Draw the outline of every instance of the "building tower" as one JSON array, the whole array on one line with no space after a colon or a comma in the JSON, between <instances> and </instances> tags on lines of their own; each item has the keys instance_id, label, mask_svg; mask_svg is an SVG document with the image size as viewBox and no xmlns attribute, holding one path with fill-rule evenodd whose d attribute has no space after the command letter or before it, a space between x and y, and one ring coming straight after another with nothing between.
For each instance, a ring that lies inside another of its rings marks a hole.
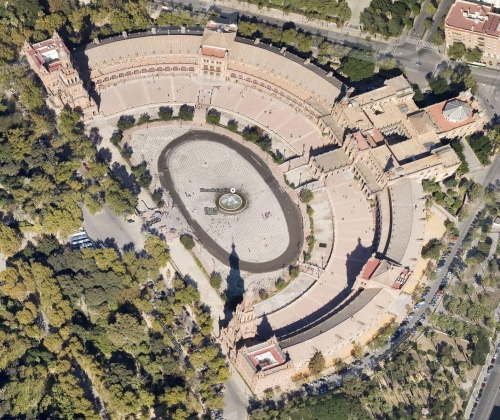
<instances>
[{"instance_id":1,"label":"building tower","mask_svg":"<svg viewBox=\"0 0 500 420\"><path fill-rule=\"evenodd\" d=\"M255 299L253 291L247 291L244 295L243 300L237 307L227 327L221 330L220 341L223 351L228 354L234 360L236 356L235 350L238 342L243 339L247 339L255 337L257 333L257 325L253 303L254 303Z\"/></svg>"},{"instance_id":2,"label":"building tower","mask_svg":"<svg viewBox=\"0 0 500 420\"><path fill-rule=\"evenodd\" d=\"M31 45L25 42L24 49L31 68L38 76L41 80L50 96L53 103L57 108L66 106L72 109L81 111L83 114L83 119L88 120L98 113L97 106L84 87L83 83L79 76L78 72L74 65L69 51L60 37L57 32L54 32L53 37L49 39L36 44Z\"/></svg>"}]
</instances>

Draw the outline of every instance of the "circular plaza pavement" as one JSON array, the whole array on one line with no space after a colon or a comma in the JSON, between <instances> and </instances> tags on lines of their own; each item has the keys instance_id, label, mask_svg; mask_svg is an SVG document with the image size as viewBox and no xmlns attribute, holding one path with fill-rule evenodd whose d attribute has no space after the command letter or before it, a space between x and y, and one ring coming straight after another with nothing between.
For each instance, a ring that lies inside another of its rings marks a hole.
<instances>
[{"instance_id":1,"label":"circular plaza pavement","mask_svg":"<svg viewBox=\"0 0 500 420\"><path fill-rule=\"evenodd\" d=\"M193 233L210 253L220 261L234 269L257 273L271 272L288 266L296 261L302 247L303 235L302 219L296 204L280 186L269 168L261 158L241 144L225 136L207 131L190 131L169 143L162 151L158 161L159 177L162 187L166 189L191 227ZM233 187L246 201L245 208L238 213L228 214L217 209L216 201Z\"/></svg>"}]
</instances>

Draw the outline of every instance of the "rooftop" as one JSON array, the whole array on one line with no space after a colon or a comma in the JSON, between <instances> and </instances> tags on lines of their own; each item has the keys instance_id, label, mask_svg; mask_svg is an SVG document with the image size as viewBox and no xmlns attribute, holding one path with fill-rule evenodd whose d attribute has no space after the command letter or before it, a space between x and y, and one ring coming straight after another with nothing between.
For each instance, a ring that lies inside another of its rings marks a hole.
<instances>
[{"instance_id":1,"label":"rooftop","mask_svg":"<svg viewBox=\"0 0 500 420\"><path fill-rule=\"evenodd\" d=\"M472 110L468 104L462 105L452 104L455 103L459 103L462 101L454 100L437 103L424 109L431 115L431 116L439 128L438 133L446 132L458 127L472 123L474 120ZM450 116L452 119L448 119L446 115ZM457 117L456 121L452 120Z\"/></svg>"},{"instance_id":2,"label":"rooftop","mask_svg":"<svg viewBox=\"0 0 500 420\"><path fill-rule=\"evenodd\" d=\"M44 66L47 70L50 73L58 70L60 65L59 51L69 54L69 51L62 40L50 38L50 39L31 45L31 49L27 52L37 67Z\"/></svg>"},{"instance_id":3,"label":"rooftop","mask_svg":"<svg viewBox=\"0 0 500 420\"><path fill-rule=\"evenodd\" d=\"M463 1L457 1L451 8L446 19L446 25L451 27L496 37L500 36L500 15L492 12L492 7L487 5L474 3Z\"/></svg>"},{"instance_id":4,"label":"rooftop","mask_svg":"<svg viewBox=\"0 0 500 420\"><path fill-rule=\"evenodd\" d=\"M285 357L278 344L274 344L252 351L251 347L246 355L256 371L261 371L268 370L281 365L285 363Z\"/></svg>"},{"instance_id":5,"label":"rooftop","mask_svg":"<svg viewBox=\"0 0 500 420\"><path fill-rule=\"evenodd\" d=\"M458 100L454 100L447 103L446 104L443 109L443 114L446 119L451 122L458 123L466 120L470 116L472 112L472 108L466 103Z\"/></svg>"}]
</instances>

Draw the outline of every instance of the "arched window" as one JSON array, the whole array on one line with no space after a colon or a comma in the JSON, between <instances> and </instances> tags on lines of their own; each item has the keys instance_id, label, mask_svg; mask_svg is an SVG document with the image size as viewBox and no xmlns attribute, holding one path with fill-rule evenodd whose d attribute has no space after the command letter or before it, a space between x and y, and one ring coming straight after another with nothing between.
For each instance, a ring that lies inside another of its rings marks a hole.
<instances>
[{"instance_id":1,"label":"arched window","mask_svg":"<svg viewBox=\"0 0 500 420\"><path fill-rule=\"evenodd\" d=\"M194 72L195 68L194 70L194 67L189 67L189 71L192 72Z\"/></svg>"},{"instance_id":2,"label":"arched window","mask_svg":"<svg viewBox=\"0 0 500 420\"><path fill-rule=\"evenodd\" d=\"M109 81L109 77L105 77L104 79L104 83L105 82Z\"/></svg>"},{"instance_id":3,"label":"arched window","mask_svg":"<svg viewBox=\"0 0 500 420\"><path fill-rule=\"evenodd\" d=\"M177 67L173 67L173 71L177 71L180 69Z\"/></svg>"},{"instance_id":4,"label":"arched window","mask_svg":"<svg viewBox=\"0 0 500 420\"><path fill-rule=\"evenodd\" d=\"M181 67L181 71L185 72L186 71L186 67Z\"/></svg>"},{"instance_id":5,"label":"arched window","mask_svg":"<svg viewBox=\"0 0 500 420\"><path fill-rule=\"evenodd\" d=\"M102 83L102 79L98 79L100 80L97 80L97 84L101 84Z\"/></svg>"},{"instance_id":6,"label":"arched window","mask_svg":"<svg viewBox=\"0 0 500 420\"><path fill-rule=\"evenodd\" d=\"M116 75L112 75L111 79L115 79L118 77Z\"/></svg>"},{"instance_id":7,"label":"arched window","mask_svg":"<svg viewBox=\"0 0 500 420\"><path fill-rule=\"evenodd\" d=\"M158 67L157 70L157 71L161 71L164 69L162 67Z\"/></svg>"},{"instance_id":8,"label":"arched window","mask_svg":"<svg viewBox=\"0 0 500 420\"><path fill-rule=\"evenodd\" d=\"M134 73L134 74L138 74L141 72L139 70L135 70Z\"/></svg>"},{"instance_id":9,"label":"arched window","mask_svg":"<svg viewBox=\"0 0 500 420\"><path fill-rule=\"evenodd\" d=\"M120 77L124 77L124 73L120 73L119 76Z\"/></svg>"},{"instance_id":10,"label":"arched window","mask_svg":"<svg viewBox=\"0 0 500 420\"><path fill-rule=\"evenodd\" d=\"M236 74L235 73L231 73L231 77L234 78L236 78Z\"/></svg>"},{"instance_id":11,"label":"arched window","mask_svg":"<svg viewBox=\"0 0 500 420\"><path fill-rule=\"evenodd\" d=\"M142 73L146 73L149 71L146 69L142 69Z\"/></svg>"}]
</instances>

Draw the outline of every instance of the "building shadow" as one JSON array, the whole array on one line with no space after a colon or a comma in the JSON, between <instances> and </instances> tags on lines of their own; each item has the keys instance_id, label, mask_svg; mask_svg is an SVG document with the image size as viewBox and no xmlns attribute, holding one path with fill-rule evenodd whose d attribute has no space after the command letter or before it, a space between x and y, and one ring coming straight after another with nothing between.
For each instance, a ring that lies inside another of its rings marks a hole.
<instances>
[{"instance_id":1,"label":"building shadow","mask_svg":"<svg viewBox=\"0 0 500 420\"><path fill-rule=\"evenodd\" d=\"M365 263L367 262L371 255L372 247L364 247L361 243L361 239L358 237L358 242L354 250L346 255L346 267L347 283L345 288L336 296L322 307L310 314L293 323L274 331L274 334L279 338L290 334L294 332L306 330L314 326L337 313L341 309L347 305L359 295L359 293L351 294L356 279ZM347 302L346 299L350 294L351 296Z\"/></svg>"},{"instance_id":2,"label":"building shadow","mask_svg":"<svg viewBox=\"0 0 500 420\"><path fill-rule=\"evenodd\" d=\"M272 326L271 325L268 320L267 315L265 315L261 318L262 320L260 323L257 327L257 336L258 336L260 340L264 341L268 339L272 336L273 332Z\"/></svg>"},{"instance_id":3,"label":"building shadow","mask_svg":"<svg viewBox=\"0 0 500 420\"><path fill-rule=\"evenodd\" d=\"M372 250L372 246L365 247L361 244L361 240L362 239L358 238L358 243L354 250L350 253L346 254L346 263L347 285L350 294L352 287L363 266L364 266L371 256Z\"/></svg>"},{"instance_id":4,"label":"building shadow","mask_svg":"<svg viewBox=\"0 0 500 420\"><path fill-rule=\"evenodd\" d=\"M232 250L229 257L230 272L226 278L227 288L225 292L227 299L224 306L224 311L225 319L219 322L221 328L226 326L232 317L233 312L235 311L238 304L242 302L244 290L244 281L241 275L239 265L239 257L236 251L236 246L233 242L231 246Z\"/></svg>"}]
</instances>

